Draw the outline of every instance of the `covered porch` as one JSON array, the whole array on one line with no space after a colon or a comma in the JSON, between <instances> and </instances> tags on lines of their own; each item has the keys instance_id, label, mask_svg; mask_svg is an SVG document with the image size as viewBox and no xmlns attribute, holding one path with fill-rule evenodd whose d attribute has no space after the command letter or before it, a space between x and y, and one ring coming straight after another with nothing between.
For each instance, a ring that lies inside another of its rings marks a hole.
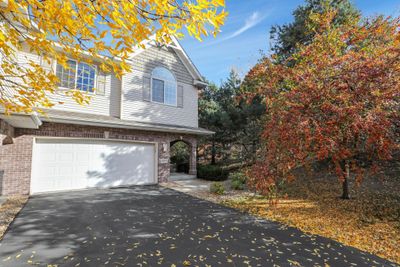
<instances>
[{"instance_id":1,"label":"covered porch","mask_svg":"<svg viewBox=\"0 0 400 267\"><path fill-rule=\"evenodd\" d=\"M184 180L195 179L197 174L197 167L196 169L197 161L197 142L194 138L189 140L181 138L183 139L174 140L170 142L170 176L169 180L171 181Z\"/></svg>"}]
</instances>

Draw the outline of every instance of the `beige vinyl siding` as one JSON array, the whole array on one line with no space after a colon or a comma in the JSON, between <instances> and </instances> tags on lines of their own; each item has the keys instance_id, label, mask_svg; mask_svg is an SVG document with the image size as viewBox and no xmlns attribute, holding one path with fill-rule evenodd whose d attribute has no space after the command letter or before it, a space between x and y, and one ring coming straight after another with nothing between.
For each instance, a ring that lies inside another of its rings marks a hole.
<instances>
[{"instance_id":1,"label":"beige vinyl siding","mask_svg":"<svg viewBox=\"0 0 400 267\"><path fill-rule=\"evenodd\" d=\"M146 73L151 74L152 70L156 67L161 66L165 67L172 71L178 81L182 83L193 84L193 79L191 75L185 66L179 58L172 48L160 47L162 48L153 47L149 47L148 49L134 57L132 60L134 68L137 71Z\"/></svg>"},{"instance_id":2,"label":"beige vinyl siding","mask_svg":"<svg viewBox=\"0 0 400 267\"><path fill-rule=\"evenodd\" d=\"M106 82L106 95L108 90L110 97L109 95L110 116L120 118L121 102L121 80L114 75L109 74L111 75L107 75L107 82L109 79L110 83L108 85Z\"/></svg>"},{"instance_id":3,"label":"beige vinyl siding","mask_svg":"<svg viewBox=\"0 0 400 267\"><path fill-rule=\"evenodd\" d=\"M135 56L130 63L132 66L132 71L124 75L122 81L111 74L106 74L105 81L105 90L104 95L91 94L92 98L89 105L85 106L79 105L69 97L65 96L64 92L60 89L55 95L48 95L54 103L61 102L65 104L56 104L54 109L96 114L109 116L120 117L121 119L137 121L194 127L198 127L198 91L193 85L193 78L178 56L172 48L164 48L150 47L141 53ZM182 87L183 97L179 99L179 107L166 105L143 100L143 82L145 77L149 78L154 68L159 66L167 68L173 73L177 80L178 87ZM31 60L40 64L40 57L32 53L26 48L18 54L18 60L23 64ZM53 67L55 70L55 63Z\"/></svg>"},{"instance_id":4,"label":"beige vinyl siding","mask_svg":"<svg viewBox=\"0 0 400 267\"><path fill-rule=\"evenodd\" d=\"M10 97L14 95L16 92L12 87L15 85L10 82L3 80L2 82L2 86L0 89L0 90L4 90L3 95L4 93L4 96ZM4 59L4 58L3 54L0 54L0 64L2 64ZM3 68L0 68L0 75L6 75ZM0 110L3 110L3 108L1 105Z\"/></svg>"},{"instance_id":5,"label":"beige vinyl siding","mask_svg":"<svg viewBox=\"0 0 400 267\"><path fill-rule=\"evenodd\" d=\"M106 82L105 91L104 95L88 94L92 97L89 105L80 105L73 100L69 97L65 95L65 90L60 88L55 94L49 94L49 98L56 104L53 108L59 110L75 111L76 112L93 113L101 115L107 115L119 117L120 111L120 96L121 84L120 80L111 74L106 74ZM26 63L31 60L40 64L40 57L37 55L31 53L26 49L19 52L18 58L19 62ZM58 102L62 102L64 104L58 104ZM55 70L55 63L53 67Z\"/></svg>"},{"instance_id":6,"label":"beige vinyl siding","mask_svg":"<svg viewBox=\"0 0 400 267\"><path fill-rule=\"evenodd\" d=\"M132 71L124 75L122 89L123 87L122 98L122 111L121 115L122 119L184 126L194 127L198 127L198 94L197 90L193 85L193 78L175 52L170 48L162 48L150 47L132 59ZM183 107L172 106L146 101L143 98L143 82L146 77L151 77L151 73L154 68L159 66L167 68L173 73L177 80L179 86L183 86Z\"/></svg>"},{"instance_id":7,"label":"beige vinyl siding","mask_svg":"<svg viewBox=\"0 0 400 267\"><path fill-rule=\"evenodd\" d=\"M14 56L15 55L10 55L10 57L16 57L11 59L19 62L21 66L27 67L29 66L28 64L30 60L39 64L40 63L39 58L39 57L29 53L21 52L20 51ZM5 95L12 98L12 96L18 94L18 93L15 87L18 84L22 84L23 80L20 78L12 77L12 82L9 82L5 83L3 88ZM0 74L5 74L3 70L1 69L0 68L1 73ZM0 64L2 60L1 58L0 62ZM9 86L11 87L7 87L7 85ZM17 49L16 47L13 48ZM15 82L16 84L13 83Z\"/></svg>"}]
</instances>

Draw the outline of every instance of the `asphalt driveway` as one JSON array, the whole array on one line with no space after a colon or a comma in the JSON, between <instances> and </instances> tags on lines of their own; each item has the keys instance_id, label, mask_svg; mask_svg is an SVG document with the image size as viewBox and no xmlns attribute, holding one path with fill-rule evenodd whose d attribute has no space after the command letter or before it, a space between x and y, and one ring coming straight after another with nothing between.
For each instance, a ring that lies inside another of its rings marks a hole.
<instances>
[{"instance_id":1,"label":"asphalt driveway","mask_svg":"<svg viewBox=\"0 0 400 267\"><path fill-rule=\"evenodd\" d=\"M0 245L0 266L169 266L275 266L332 266L396 266L396 265L372 255L347 247L328 239L307 235L297 230L264 220L258 220L245 214L162 187L151 186L100 190L92 190L44 195L31 198L11 226Z\"/></svg>"}]
</instances>

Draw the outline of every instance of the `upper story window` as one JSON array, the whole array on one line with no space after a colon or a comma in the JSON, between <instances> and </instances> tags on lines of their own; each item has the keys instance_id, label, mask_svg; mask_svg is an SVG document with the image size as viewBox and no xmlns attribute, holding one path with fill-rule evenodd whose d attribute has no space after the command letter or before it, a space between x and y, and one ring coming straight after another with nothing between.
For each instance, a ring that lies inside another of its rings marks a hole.
<instances>
[{"instance_id":1,"label":"upper story window","mask_svg":"<svg viewBox=\"0 0 400 267\"><path fill-rule=\"evenodd\" d=\"M177 106L177 84L176 80L174 76L168 69L161 67L157 67L152 71L151 85L152 83L151 90L151 98L153 102L160 103Z\"/></svg>"},{"instance_id":2,"label":"upper story window","mask_svg":"<svg viewBox=\"0 0 400 267\"><path fill-rule=\"evenodd\" d=\"M57 63L56 74L59 80L59 86L62 87L72 89L76 89L87 92L94 92L95 85L96 71L95 67L86 63L81 62L79 63L73 60L68 60L67 63L68 68L65 68L61 65Z\"/></svg>"}]
</instances>

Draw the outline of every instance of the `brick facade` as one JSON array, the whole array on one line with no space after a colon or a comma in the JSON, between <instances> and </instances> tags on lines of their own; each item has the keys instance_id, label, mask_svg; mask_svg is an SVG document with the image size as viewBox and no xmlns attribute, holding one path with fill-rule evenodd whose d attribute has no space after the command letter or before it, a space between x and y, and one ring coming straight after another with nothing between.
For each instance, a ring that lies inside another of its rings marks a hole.
<instances>
[{"instance_id":1,"label":"brick facade","mask_svg":"<svg viewBox=\"0 0 400 267\"><path fill-rule=\"evenodd\" d=\"M0 120L0 138L1 144L3 140L8 137L14 137L14 128L6 122L2 120Z\"/></svg>"},{"instance_id":2,"label":"brick facade","mask_svg":"<svg viewBox=\"0 0 400 267\"><path fill-rule=\"evenodd\" d=\"M53 123L45 123L38 129L32 129L20 128L12 129L5 122L0 120L0 134L13 136L12 144L0 146L0 170L1 192L3 195L24 194L29 194L30 186L32 155L32 150L34 137L58 137L90 139L119 140L142 141L154 142L158 143L158 181L163 182L168 180L170 173L170 165L169 161L170 155L170 143L177 140L182 140L189 144L191 149L190 170L191 175L196 173L196 151L197 141L195 135L156 132L135 130L77 125Z\"/></svg>"}]
</instances>

